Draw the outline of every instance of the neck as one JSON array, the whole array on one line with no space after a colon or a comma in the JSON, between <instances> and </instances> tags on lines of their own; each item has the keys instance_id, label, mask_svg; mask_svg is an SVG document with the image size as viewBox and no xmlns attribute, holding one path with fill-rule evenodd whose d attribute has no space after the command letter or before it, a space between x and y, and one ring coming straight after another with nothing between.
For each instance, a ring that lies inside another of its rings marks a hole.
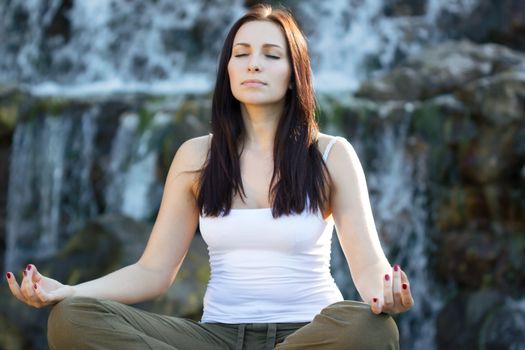
<instances>
[{"instance_id":1,"label":"neck","mask_svg":"<svg viewBox=\"0 0 525 350\"><path fill-rule=\"evenodd\" d=\"M245 148L259 151L267 151L272 152L276 130L284 107L284 103L280 103L273 105L251 105L241 104L241 112L246 132L245 143Z\"/></svg>"}]
</instances>

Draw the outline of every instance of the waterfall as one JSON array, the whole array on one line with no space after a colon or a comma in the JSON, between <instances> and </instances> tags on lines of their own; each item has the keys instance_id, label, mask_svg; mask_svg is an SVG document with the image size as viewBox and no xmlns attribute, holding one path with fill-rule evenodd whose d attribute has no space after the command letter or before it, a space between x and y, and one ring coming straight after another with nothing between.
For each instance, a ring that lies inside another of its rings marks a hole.
<instances>
[{"instance_id":1,"label":"waterfall","mask_svg":"<svg viewBox=\"0 0 525 350\"><path fill-rule=\"evenodd\" d=\"M121 213L136 219L149 219L156 214L157 208L151 203L159 203L162 195L162 184L158 180L156 175L157 167L158 150L152 140L157 139L160 132L169 122L171 116L159 112L153 116L151 125L141 133L139 129L139 116L135 114L126 114L121 116L119 128L111 149L110 162L106 176L109 182L105 192L106 206L106 212Z\"/></svg>"},{"instance_id":2,"label":"waterfall","mask_svg":"<svg viewBox=\"0 0 525 350\"><path fill-rule=\"evenodd\" d=\"M243 0L206 1L188 1L159 0L153 4L140 1L112 0L74 1L70 3L62 0L14 0L0 6L0 82L17 82L25 84L34 94L72 96L81 96L119 91L157 93L208 92L212 87L219 51L229 25L244 12ZM309 41L316 90L327 92L354 90L362 80L389 68L403 57L416 53L423 47L441 39L436 23L441 12L469 13L480 0L427 0L421 12L409 16L385 15L391 2L384 0L340 0L326 1L306 0L287 4L298 17Z\"/></svg>"},{"instance_id":3,"label":"waterfall","mask_svg":"<svg viewBox=\"0 0 525 350\"><path fill-rule=\"evenodd\" d=\"M355 148L366 170L368 187L375 220L384 251L391 264L399 264L409 277L411 284L411 289L415 304L412 311L399 316L401 344L408 349L435 349L436 318L442 303L428 270L428 251L429 247L427 227L428 213L426 193L427 174L425 154L411 150L410 140L407 136L413 107L410 103L405 105L405 117L402 122L387 120L391 111L387 106L377 116L383 120L382 128L373 136L364 124L349 139ZM337 283L347 299L361 299L348 275L347 263L339 245L334 243L332 259L332 270Z\"/></svg>"},{"instance_id":4,"label":"waterfall","mask_svg":"<svg viewBox=\"0 0 525 350\"><path fill-rule=\"evenodd\" d=\"M83 223L85 218L94 216L97 212L89 177L94 153L94 136L96 132L96 124L97 106L84 112L77 124L73 115L50 116L18 123L14 133L11 157L7 207L6 246L5 269L10 270L18 270L30 257L37 259L53 255L59 246L59 240ZM64 182L66 174L69 180Z\"/></svg>"},{"instance_id":5,"label":"waterfall","mask_svg":"<svg viewBox=\"0 0 525 350\"><path fill-rule=\"evenodd\" d=\"M424 155L416 155L414 159L407 155L407 138L406 134L409 118L396 130L392 127L386 129L378 144L378 169L372 172L369 177L369 190L372 194L372 205L376 210L375 220L382 239L384 248L392 263L399 263L411 280L411 290L415 303L412 311L400 316L400 326L402 344L411 349L433 349L435 345L435 325L437 313L441 306L441 298L435 291L435 285L428 272L428 255L427 227L426 186L426 164Z\"/></svg>"},{"instance_id":6,"label":"waterfall","mask_svg":"<svg viewBox=\"0 0 525 350\"><path fill-rule=\"evenodd\" d=\"M7 249L5 261L6 270L15 270L28 262L27 258L38 259L53 256L61 246L60 241L70 235L88 220L97 216L101 210L96 203L92 169L95 160L93 155L102 153L95 142L98 130L97 121L102 117L100 107L96 105L83 113L78 122L72 115L51 116L17 124L13 142L7 213ZM122 115L110 150L108 165L102 164L99 182L105 183L103 208L106 213L122 214L140 220L148 220L155 216L162 194L162 184L157 177L158 142L163 136L171 116L158 111L149 119L145 116L141 122L137 114L130 113Z\"/></svg>"},{"instance_id":7,"label":"waterfall","mask_svg":"<svg viewBox=\"0 0 525 350\"><path fill-rule=\"evenodd\" d=\"M212 85L218 53L228 25L243 12L242 0L201 1L161 0L151 3L140 1L110 0L77 1L67 2L60 0L16 0L0 6L0 33L10 33L0 39L0 82L16 81L27 84L34 93L83 96L102 92L119 91L168 92L209 91Z\"/></svg>"}]
</instances>

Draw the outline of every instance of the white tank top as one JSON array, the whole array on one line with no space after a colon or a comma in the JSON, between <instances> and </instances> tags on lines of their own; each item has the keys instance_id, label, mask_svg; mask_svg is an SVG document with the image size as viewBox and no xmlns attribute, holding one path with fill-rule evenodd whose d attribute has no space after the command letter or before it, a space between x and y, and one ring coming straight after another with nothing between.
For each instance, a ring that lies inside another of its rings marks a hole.
<instances>
[{"instance_id":1,"label":"white tank top","mask_svg":"<svg viewBox=\"0 0 525 350\"><path fill-rule=\"evenodd\" d=\"M204 298L204 309L201 322L248 323L309 322L322 308L343 298L330 273L331 240L334 224L332 218L324 220L320 209L314 214L306 210L299 214L282 216L276 219L272 217L271 208L259 209L231 209L230 214L223 217L199 217L201 235L208 246L210 259L211 275ZM335 138L327 145L322 159L326 161L328 154L336 139Z\"/></svg>"}]
</instances>

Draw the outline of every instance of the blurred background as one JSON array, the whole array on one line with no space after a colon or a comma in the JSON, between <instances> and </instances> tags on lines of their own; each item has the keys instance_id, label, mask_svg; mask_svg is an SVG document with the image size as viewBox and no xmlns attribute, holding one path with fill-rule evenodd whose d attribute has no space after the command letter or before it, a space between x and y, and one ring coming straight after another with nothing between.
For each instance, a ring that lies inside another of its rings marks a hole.
<instances>
[{"instance_id":1,"label":"blurred background","mask_svg":"<svg viewBox=\"0 0 525 350\"><path fill-rule=\"evenodd\" d=\"M521 0L291 0L268 3L285 5L292 10L307 37L311 55L321 131L344 136L354 145L365 168L377 226L389 261L400 264L409 275L416 304L412 311L396 316L400 331L402 349L525 349L525 2ZM92 0L0 0L0 270L20 273L27 263L35 263L43 273L71 284L94 278L138 259L158 210L167 169L178 146L189 138L209 133L211 97L219 51L229 26L255 1L241 0ZM206 247L198 234L175 283L166 296L138 306L149 310L200 319L202 298L209 274ZM4 278L0 286L0 349L47 349L45 334L48 309L37 310L23 305L10 295ZM346 298L358 298L336 239L333 240L332 273Z\"/></svg>"}]
</instances>

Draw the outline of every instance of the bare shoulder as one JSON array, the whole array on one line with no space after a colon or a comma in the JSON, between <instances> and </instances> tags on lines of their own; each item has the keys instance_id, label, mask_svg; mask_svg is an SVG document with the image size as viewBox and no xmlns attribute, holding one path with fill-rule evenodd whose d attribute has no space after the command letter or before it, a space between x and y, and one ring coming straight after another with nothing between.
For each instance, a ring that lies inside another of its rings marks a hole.
<instances>
[{"instance_id":1,"label":"bare shoulder","mask_svg":"<svg viewBox=\"0 0 525 350\"><path fill-rule=\"evenodd\" d=\"M177 151L172 162L168 176L168 181L182 181L192 193L196 196L200 171L206 162L211 141L211 134L190 139L184 142Z\"/></svg>"},{"instance_id":2,"label":"bare shoulder","mask_svg":"<svg viewBox=\"0 0 525 350\"><path fill-rule=\"evenodd\" d=\"M345 137L336 136L320 133L318 136L319 141L318 146L321 153L323 153L330 142L335 141L328 155L326 162L329 173L337 177L337 173L343 174L347 171L362 167L355 150L350 142Z\"/></svg>"},{"instance_id":3,"label":"bare shoulder","mask_svg":"<svg viewBox=\"0 0 525 350\"><path fill-rule=\"evenodd\" d=\"M353 148L346 138L340 136L336 136L322 133L318 133L318 145L319 151L323 154L328 146L331 142L335 141L335 142L330 151L328 159L333 158L333 153L340 153L346 151L353 151Z\"/></svg>"},{"instance_id":4,"label":"bare shoulder","mask_svg":"<svg viewBox=\"0 0 525 350\"><path fill-rule=\"evenodd\" d=\"M211 135L203 135L205 136L196 137L188 140L183 143L179 148L175 156L174 162L178 162L182 163L182 168L186 171L196 171L202 168L207 158L208 152L210 145L211 139Z\"/></svg>"}]
</instances>

